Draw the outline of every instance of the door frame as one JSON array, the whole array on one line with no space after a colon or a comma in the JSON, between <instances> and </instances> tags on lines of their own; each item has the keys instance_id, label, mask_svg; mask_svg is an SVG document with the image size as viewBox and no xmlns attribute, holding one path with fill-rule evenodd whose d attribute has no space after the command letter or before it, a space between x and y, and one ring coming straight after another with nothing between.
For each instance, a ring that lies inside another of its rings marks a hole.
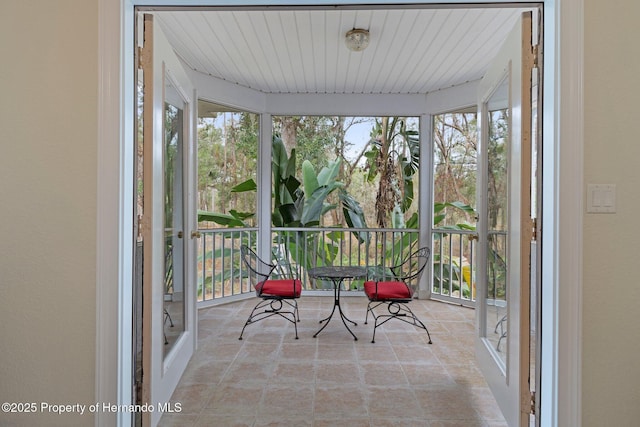
<instances>
[{"instance_id":1,"label":"door frame","mask_svg":"<svg viewBox=\"0 0 640 427\"><path fill-rule=\"evenodd\" d=\"M196 227L195 196L194 192L197 161L195 154L197 97L191 82L160 27L154 20L152 14L139 14L138 25L143 25L145 46L143 50L140 70L144 75L144 152L143 156L144 206L141 230L143 238L144 256L142 327L142 392L140 396L143 404L152 405L156 410L141 413L143 424L156 425L162 415L160 405L167 404L197 346L197 320L195 288L187 284L195 284L197 248L192 232ZM180 208L172 213L171 223L173 244L172 261L173 286L182 285L180 299L183 305L182 319L170 318L171 326L175 322L182 327L182 331L170 348L166 347L167 343L166 326L168 313L164 301L166 290L162 289L167 272L166 246L167 230L166 215L167 171L165 115L167 102L182 110L175 162L173 193ZM173 87L173 99L167 89L168 85Z\"/></svg>"},{"instance_id":2,"label":"door frame","mask_svg":"<svg viewBox=\"0 0 640 427\"><path fill-rule=\"evenodd\" d=\"M584 72L584 0L540 0L544 5L545 21L543 50L545 54L544 80L543 149L544 178L542 187L546 197L541 219L546 226L543 230L542 264L548 267L542 272L543 290L541 297L543 346L548 349L542 355L541 417L543 426L581 425L581 312L583 216ZM134 10L135 6L242 5L240 0L98 0L98 102L97 169L96 326L95 401L126 405L131 402L131 322L134 232L133 227L133 155L134 115L133 70ZM96 413L94 425L131 425L131 413ZM282 0L281 4L301 5L344 4L389 4L394 2L373 0L329 1ZM465 4L486 3L480 0L410 1L402 2L425 5L436 3ZM256 0L255 5L269 5L270 1ZM514 1L497 1L494 3L514 3Z\"/></svg>"}]
</instances>

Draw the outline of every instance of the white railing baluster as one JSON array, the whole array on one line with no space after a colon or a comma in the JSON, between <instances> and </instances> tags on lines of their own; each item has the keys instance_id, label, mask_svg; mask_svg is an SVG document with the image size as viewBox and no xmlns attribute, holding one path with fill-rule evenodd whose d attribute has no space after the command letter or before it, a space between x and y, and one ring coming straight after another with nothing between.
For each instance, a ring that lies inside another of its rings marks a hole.
<instances>
[{"instance_id":1,"label":"white railing baluster","mask_svg":"<svg viewBox=\"0 0 640 427\"><path fill-rule=\"evenodd\" d=\"M392 265L413 247L412 242L417 241L419 231L414 229L358 229L323 227L310 228L272 228L272 242L278 245L278 254L296 270L306 289L312 289L306 273L307 268L316 266L318 255L326 256L327 252L323 244L338 245L334 265L347 265L351 263L368 267ZM255 247L258 228L235 228L231 229L201 229L202 238L199 247L199 259L202 264L198 269L198 305L206 306L226 298L252 294L254 291L244 276L245 272L240 262L239 248L243 243ZM432 267L431 290L432 298L440 299L465 305L473 305L475 300L474 288L475 270L474 242L466 238L475 232L464 230L434 229L432 241ZM343 233L343 238L338 242L331 241L327 235L333 232ZM354 232L366 237L362 244ZM403 240L407 234L413 235L406 244ZM291 252L295 248L299 253Z\"/></svg>"}]
</instances>

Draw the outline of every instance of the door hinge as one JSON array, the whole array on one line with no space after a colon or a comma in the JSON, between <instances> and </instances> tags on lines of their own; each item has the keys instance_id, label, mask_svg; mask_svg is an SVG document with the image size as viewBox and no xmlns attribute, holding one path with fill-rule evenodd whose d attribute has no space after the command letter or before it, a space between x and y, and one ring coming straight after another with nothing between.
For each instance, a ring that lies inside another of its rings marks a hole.
<instances>
[{"instance_id":1,"label":"door hinge","mask_svg":"<svg viewBox=\"0 0 640 427\"><path fill-rule=\"evenodd\" d=\"M137 237L139 240L142 239L143 235L143 231L142 227L143 221L143 217L142 215L138 215L137 220Z\"/></svg>"},{"instance_id":2,"label":"door hinge","mask_svg":"<svg viewBox=\"0 0 640 427\"><path fill-rule=\"evenodd\" d=\"M534 218L533 217L531 227L532 225L532 241L537 241L537 218Z\"/></svg>"},{"instance_id":3,"label":"door hinge","mask_svg":"<svg viewBox=\"0 0 640 427\"><path fill-rule=\"evenodd\" d=\"M534 415L536 414L535 409L536 411L536 395L535 391L531 391L530 394L530 412L528 412L532 415Z\"/></svg>"},{"instance_id":4,"label":"door hinge","mask_svg":"<svg viewBox=\"0 0 640 427\"><path fill-rule=\"evenodd\" d=\"M539 66L539 44L537 44L532 46L533 64L533 68L538 68Z\"/></svg>"},{"instance_id":5,"label":"door hinge","mask_svg":"<svg viewBox=\"0 0 640 427\"><path fill-rule=\"evenodd\" d=\"M136 49L137 64L136 68L139 70L143 69L142 54L143 56L143 47L138 46Z\"/></svg>"}]
</instances>

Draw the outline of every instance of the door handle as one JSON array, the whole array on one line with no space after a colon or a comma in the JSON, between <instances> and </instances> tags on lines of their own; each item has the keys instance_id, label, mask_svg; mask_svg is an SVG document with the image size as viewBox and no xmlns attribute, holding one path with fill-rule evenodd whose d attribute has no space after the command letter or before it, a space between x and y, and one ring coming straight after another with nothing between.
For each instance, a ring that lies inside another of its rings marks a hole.
<instances>
[{"instance_id":1,"label":"door handle","mask_svg":"<svg viewBox=\"0 0 640 427\"><path fill-rule=\"evenodd\" d=\"M183 238L183 231L179 231L177 234L177 237L181 239Z\"/></svg>"},{"instance_id":2,"label":"door handle","mask_svg":"<svg viewBox=\"0 0 640 427\"><path fill-rule=\"evenodd\" d=\"M201 232L197 231L193 231L191 232L191 236L192 240L194 238L200 238L201 236Z\"/></svg>"},{"instance_id":3,"label":"door handle","mask_svg":"<svg viewBox=\"0 0 640 427\"><path fill-rule=\"evenodd\" d=\"M478 241L479 239L479 235L477 234L471 234L468 237L470 242L471 241L475 241L473 240Z\"/></svg>"}]
</instances>

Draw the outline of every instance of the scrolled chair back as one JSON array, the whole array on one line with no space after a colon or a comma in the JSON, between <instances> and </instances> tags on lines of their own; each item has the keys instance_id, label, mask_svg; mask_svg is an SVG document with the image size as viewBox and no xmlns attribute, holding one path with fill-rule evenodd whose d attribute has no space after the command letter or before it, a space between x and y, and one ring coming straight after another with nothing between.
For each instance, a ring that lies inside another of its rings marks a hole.
<instances>
[{"instance_id":1,"label":"scrolled chair back","mask_svg":"<svg viewBox=\"0 0 640 427\"><path fill-rule=\"evenodd\" d=\"M400 264L391 267L391 269L394 274L396 279L404 282L413 287L417 286L417 284L428 263L430 255L430 249L427 247L421 247L408 255Z\"/></svg>"},{"instance_id":2,"label":"scrolled chair back","mask_svg":"<svg viewBox=\"0 0 640 427\"><path fill-rule=\"evenodd\" d=\"M254 251L246 245L241 245L241 255L243 262L247 268L250 281L254 287L268 278L271 274L276 265L267 263L260 259Z\"/></svg>"}]
</instances>

